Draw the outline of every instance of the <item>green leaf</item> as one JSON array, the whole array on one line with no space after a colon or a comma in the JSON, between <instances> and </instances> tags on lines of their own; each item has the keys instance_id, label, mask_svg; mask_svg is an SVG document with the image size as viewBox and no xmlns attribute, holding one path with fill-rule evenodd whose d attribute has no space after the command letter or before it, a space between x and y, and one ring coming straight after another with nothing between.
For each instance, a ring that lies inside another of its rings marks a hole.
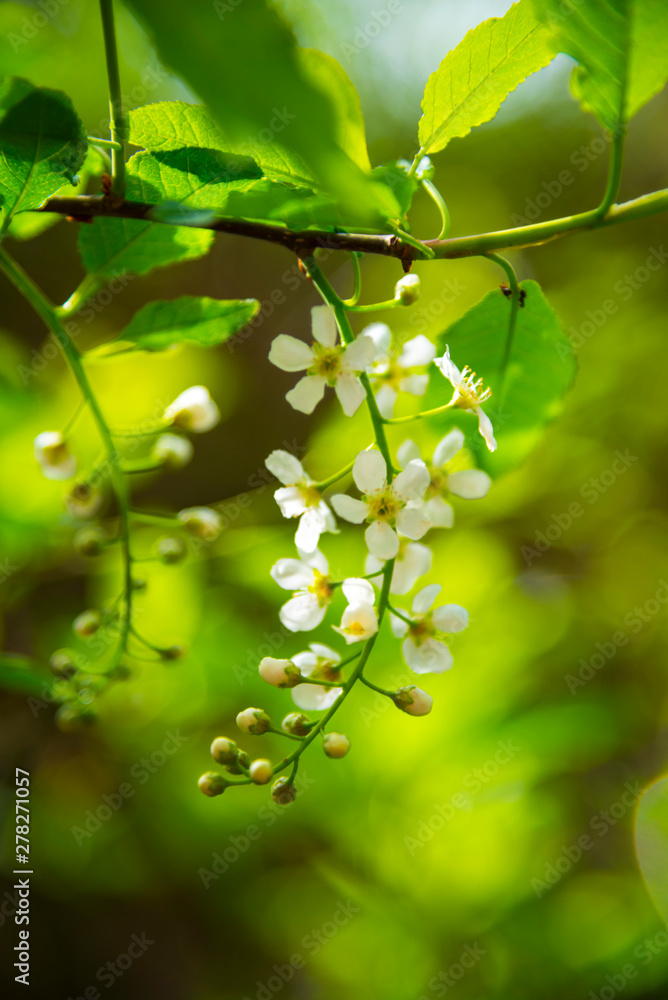
<instances>
[{"instance_id":1,"label":"green leaf","mask_svg":"<svg viewBox=\"0 0 668 1000\"><path fill-rule=\"evenodd\" d=\"M654 902L664 922L668 922L668 778L663 778L645 790L640 800L636 817L635 835L637 856L642 873Z\"/></svg>"},{"instance_id":2,"label":"green leaf","mask_svg":"<svg viewBox=\"0 0 668 1000\"><path fill-rule=\"evenodd\" d=\"M323 52L313 49L301 49L297 51L298 63L302 71L313 87L322 92L332 102L334 113L334 137L338 145L350 158L359 167L366 173L370 173L371 167L367 148L365 126L359 97L355 87L342 66L337 60Z\"/></svg>"},{"instance_id":3,"label":"green leaf","mask_svg":"<svg viewBox=\"0 0 668 1000\"><path fill-rule=\"evenodd\" d=\"M26 657L15 654L4 654L0 659L0 687L30 696L37 696L48 701L53 683L53 676L44 672L38 664Z\"/></svg>"},{"instance_id":4,"label":"green leaf","mask_svg":"<svg viewBox=\"0 0 668 1000\"><path fill-rule=\"evenodd\" d=\"M165 4L163 0L129 0L130 5L144 24L162 62L181 76L201 98L227 137L237 143L277 142L306 164L308 172L316 178L318 186L334 196L348 215L365 219L369 226L375 225L387 215L386 203L368 180L368 175L341 149L336 107L338 98L321 90L322 82L313 83L298 51L294 36L270 0L245 0L241 5L218 0L190 0L186 18L181 5Z\"/></svg>"},{"instance_id":5,"label":"green leaf","mask_svg":"<svg viewBox=\"0 0 668 1000\"><path fill-rule=\"evenodd\" d=\"M520 464L534 448L544 428L561 410L563 397L573 380L575 372L574 354L557 317L536 281L525 281L520 286L525 292L524 306L517 309L515 327L504 380L502 370L510 326L512 303L499 289L490 293L439 337L437 349L441 356L449 344L451 358L460 370L467 365L492 389L492 397L482 408L492 421L498 445L497 452L489 454L478 432L475 415L460 411L449 411L428 419L439 430L458 424L465 431L469 447L479 455L480 462L492 475L499 475ZM452 386L434 365L424 406L428 409L446 404L452 396Z\"/></svg>"},{"instance_id":6,"label":"green leaf","mask_svg":"<svg viewBox=\"0 0 668 1000\"><path fill-rule=\"evenodd\" d=\"M140 309L120 336L120 340L135 343L143 350L161 350L176 344L186 342L208 347L220 344L244 327L259 311L260 303L255 299L239 300L220 300L203 297L184 296L170 301L153 301Z\"/></svg>"},{"instance_id":7,"label":"green leaf","mask_svg":"<svg viewBox=\"0 0 668 1000\"><path fill-rule=\"evenodd\" d=\"M402 225L405 230L408 224L407 215L411 207L414 196L418 189L418 182L414 176L409 177L408 172L410 165L407 161L394 161L374 168L372 172L373 180L386 186L392 193L397 202L400 212L399 220Z\"/></svg>"},{"instance_id":8,"label":"green leaf","mask_svg":"<svg viewBox=\"0 0 668 1000\"><path fill-rule=\"evenodd\" d=\"M603 124L615 131L625 124L649 99L661 90L668 78L668 5L662 0L533 0L535 12L551 26L553 51L567 53L579 62L572 75L572 90L584 109L596 115Z\"/></svg>"},{"instance_id":9,"label":"green leaf","mask_svg":"<svg viewBox=\"0 0 668 1000\"><path fill-rule=\"evenodd\" d=\"M5 230L14 213L38 208L46 199L60 189L66 180L73 183L77 171L84 162L87 146L84 128L69 98L62 92L34 86L21 78L9 78L0 85L0 214Z\"/></svg>"},{"instance_id":10,"label":"green leaf","mask_svg":"<svg viewBox=\"0 0 668 1000\"><path fill-rule=\"evenodd\" d=\"M520 0L501 18L489 19L470 31L456 48L447 54L436 71L429 77L422 103L423 114L418 129L421 153L426 154L442 150L452 138L465 136L475 127L492 119L508 95L527 77L549 63L555 54L549 46L550 32L533 15L529 0Z\"/></svg>"},{"instance_id":11,"label":"green leaf","mask_svg":"<svg viewBox=\"0 0 668 1000\"><path fill-rule=\"evenodd\" d=\"M139 107L129 111L126 138L133 144L152 151L163 151L179 149L186 147L200 147L249 156L258 164L265 176L271 179L286 181L302 186L313 187L318 184L302 160L295 154L276 142L247 141L235 143L232 139L225 136L205 107L177 101L171 102L166 101Z\"/></svg>"}]
</instances>

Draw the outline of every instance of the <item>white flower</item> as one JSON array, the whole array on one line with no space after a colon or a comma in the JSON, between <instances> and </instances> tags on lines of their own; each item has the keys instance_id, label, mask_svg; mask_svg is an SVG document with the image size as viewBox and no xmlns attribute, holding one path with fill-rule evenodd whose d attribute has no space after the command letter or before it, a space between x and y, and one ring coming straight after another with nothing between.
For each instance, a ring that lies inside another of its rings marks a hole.
<instances>
[{"instance_id":1,"label":"white flower","mask_svg":"<svg viewBox=\"0 0 668 1000\"><path fill-rule=\"evenodd\" d=\"M345 640L349 644L367 640L378 631L378 622L377 615L374 605L375 595L372 585L366 580L359 578L347 578L342 585L342 590L348 602L348 606L343 614L340 626L332 626Z\"/></svg>"},{"instance_id":2,"label":"white flower","mask_svg":"<svg viewBox=\"0 0 668 1000\"><path fill-rule=\"evenodd\" d=\"M361 501L344 494L332 496L331 504L339 516L353 523L371 522L364 535L369 551L379 559L384 560L394 558L399 550L398 531L412 540L420 539L430 527L430 522L422 511L424 493L429 483L429 473L424 463L419 460L409 462L406 468L388 486L385 461L380 452L371 450L358 453L353 468L353 478L363 497Z\"/></svg>"},{"instance_id":3,"label":"white flower","mask_svg":"<svg viewBox=\"0 0 668 1000\"><path fill-rule=\"evenodd\" d=\"M412 606L411 625L392 614L391 623L392 630L397 637L407 636L402 645L402 652L407 665L416 673L440 673L451 669L453 662L452 654L446 644L434 637L437 632L458 633L467 627L469 618L468 613L463 607L455 604L442 605L429 612L429 609L442 589L437 583L425 587L416 594Z\"/></svg>"},{"instance_id":4,"label":"white flower","mask_svg":"<svg viewBox=\"0 0 668 1000\"><path fill-rule=\"evenodd\" d=\"M367 370L377 388L376 401L382 416L389 419L393 416L395 402L399 391L418 396L425 395L428 383L428 375L411 373L411 369L429 364L435 358L436 350L431 341L423 335L419 335L405 343L400 352L392 349L392 338L390 328L384 323L374 323L364 329L361 335L369 337L376 345L377 357L373 363Z\"/></svg>"},{"instance_id":5,"label":"white flower","mask_svg":"<svg viewBox=\"0 0 668 1000\"><path fill-rule=\"evenodd\" d=\"M287 558L278 560L271 570L271 577L284 589L294 591L294 596L280 608L279 616L282 624L291 631L309 631L317 627L322 621L335 591L329 576L329 567L325 556L317 549L311 553L300 552L301 559Z\"/></svg>"},{"instance_id":6,"label":"white flower","mask_svg":"<svg viewBox=\"0 0 668 1000\"><path fill-rule=\"evenodd\" d=\"M433 703L433 698L426 692L414 685L410 685L401 688L394 692L392 699L395 705L401 710L408 714L415 716L422 716L430 713Z\"/></svg>"},{"instance_id":7,"label":"white flower","mask_svg":"<svg viewBox=\"0 0 668 1000\"><path fill-rule=\"evenodd\" d=\"M301 674L298 668L294 665L292 661L285 659L278 659L271 657L264 657L259 664L259 673L263 680L272 685L280 688L293 687L301 682Z\"/></svg>"},{"instance_id":8,"label":"white flower","mask_svg":"<svg viewBox=\"0 0 668 1000\"><path fill-rule=\"evenodd\" d=\"M309 644L309 650L299 653L292 657L292 662L300 671L303 677L316 681L338 682L340 678L339 664L341 659L337 652L324 644L316 642ZM292 698L296 705L303 710L323 710L332 706L342 692L342 687L325 687L312 683L303 683L292 689Z\"/></svg>"},{"instance_id":9,"label":"white flower","mask_svg":"<svg viewBox=\"0 0 668 1000\"><path fill-rule=\"evenodd\" d=\"M75 475L77 467L76 459L70 452L66 441L60 431L47 431L39 434L34 441L34 455L45 477L52 480L65 480L71 478Z\"/></svg>"},{"instance_id":10,"label":"white flower","mask_svg":"<svg viewBox=\"0 0 668 1000\"><path fill-rule=\"evenodd\" d=\"M210 542L216 539L222 530L222 523L219 514L211 508L203 507L194 507L181 510L177 515L178 519L193 536L205 541Z\"/></svg>"},{"instance_id":11,"label":"white flower","mask_svg":"<svg viewBox=\"0 0 668 1000\"><path fill-rule=\"evenodd\" d=\"M284 485L273 494L284 517L289 518L299 517L300 521L295 538L297 548L306 553L313 552L317 547L320 535L325 532L338 533L333 514L323 499L321 493L314 487L313 482L305 472L299 460L286 451L276 450L269 455L265 462L266 468Z\"/></svg>"},{"instance_id":12,"label":"white flower","mask_svg":"<svg viewBox=\"0 0 668 1000\"><path fill-rule=\"evenodd\" d=\"M395 284L395 302L405 306L412 305L419 299L420 291L420 277L416 274L406 274Z\"/></svg>"},{"instance_id":13,"label":"white flower","mask_svg":"<svg viewBox=\"0 0 668 1000\"><path fill-rule=\"evenodd\" d=\"M153 453L154 458L173 469L180 469L187 465L192 459L194 452L193 445L189 439L181 435L167 433L159 436L154 444Z\"/></svg>"},{"instance_id":14,"label":"white flower","mask_svg":"<svg viewBox=\"0 0 668 1000\"><path fill-rule=\"evenodd\" d=\"M211 398L208 389L203 386L192 386L181 393L165 411L164 418L175 426L197 433L203 433L213 428L220 421L220 412L216 404Z\"/></svg>"},{"instance_id":15,"label":"white flower","mask_svg":"<svg viewBox=\"0 0 668 1000\"><path fill-rule=\"evenodd\" d=\"M390 589L391 594L403 595L410 592L419 578L429 572L432 566L433 555L431 549L422 543L411 542L404 538L399 539L399 549L395 562ZM382 570L384 563L369 552L365 564L365 571L367 575Z\"/></svg>"},{"instance_id":16,"label":"white flower","mask_svg":"<svg viewBox=\"0 0 668 1000\"><path fill-rule=\"evenodd\" d=\"M446 466L463 447L465 438L463 432L458 428L454 428L436 445L431 462L426 463L430 474L430 482L425 494L425 510L433 527L452 527L454 516L453 508L444 498L449 493L464 499L479 499L487 496L492 480L483 470L469 469L447 473ZM409 462L420 458L419 447L411 440L407 438L397 450L397 457L400 467L405 467Z\"/></svg>"},{"instance_id":17,"label":"white flower","mask_svg":"<svg viewBox=\"0 0 668 1000\"><path fill-rule=\"evenodd\" d=\"M466 365L461 372L451 360L449 352L447 345L443 358L436 358L434 362L442 373L451 383L455 391L449 405L474 412L478 419L479 430L485 441L490 451L495 451L497 446L491 422L482 409L480 404L491 397L491 392L489 388L483 389L483 378L476 379L476 374Z\"/></svg>"},{"instance_id":18,"label":"white flower","mask_svg":"<svg viewBox=\"0 0 668 1000\"><path fill-rule=\"evenodd\" d=\"M346 415L352 416L364 400L365 392L358 376L373 359L374 350L373 343L369 338L359 337L349 345L337 344L338 330L332 309L327 305L312 308L312 330L314 341L311 347L293 337L281 334L272 343L268 359L281 370L293 372L305 370L307 374L286 395L286 399L294 409L309 415L322 399L327 385L333 387Z\"/></svg>"}]
</instances>

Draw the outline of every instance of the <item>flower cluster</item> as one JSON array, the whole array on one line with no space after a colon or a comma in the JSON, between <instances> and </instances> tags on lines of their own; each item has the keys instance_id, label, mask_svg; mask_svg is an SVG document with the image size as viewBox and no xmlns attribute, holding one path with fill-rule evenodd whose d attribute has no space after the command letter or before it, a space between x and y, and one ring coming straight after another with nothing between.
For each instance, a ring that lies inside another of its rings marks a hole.
<instances>
[{"instance_id":1,"label":"flower cluster","mask_svg":"<svg viewBox=\"0 0 668 1000\"><path fill-rule=\"evenodd\" d=\"M220 421L220 412L205 386L192 386L180 394L167 408L155 428L106 432L108 453L103 464L92 468L71 487L64 500L75 530L73 544L77 555L96 558L116 545L122 550L128 584L108 607L83 611L73 622L73 631L83 648L55 650L49 661L53 675L52 698L59 706L56 715L57 725L67 731L94 720L93 701L114 681L127 679L132 673L133 660L173 661L184 655L181 645L160 646L143 637L134 626L132 603L134 594L147 588L145 580L134 575L136 562L155 562L170 566L185 559L188 549L185 538L190 537L191 545L214 541L222 529L221 517L212 507L190 507L175 514L147 514L130 508L130 473L182 469L192 458L194 448L187 433L198 434L212 429ZM41 432L34 441L34 454L44 476L52 480L67 480L77 476L78 462L65 433L58 431ZM162 534L155 538L151 554L138 558L133 550L138 525L149 522L174 531L170 534ZM115 521L91 522L105 508L107 482L114 491L117 514Z\"/></svg>"},{"instance_id":2,"label":"flower cluster","mask_svg":"<svg viewBox=\"0 0 668 1000\"><path fill-rule=\"evenodd\" d=\"M265 756L253 760L225 736L215 739L210 752L230 776L208 772L199 781L205 795L218 795L232 784L272 782L272 795L279 804L292 801L296 794L294 778L302 751L319 736L325 756L336 758L346 756L352 744L344 734L329 730L329 721L358 680L386 696L407 715L426 716L432 709L432 697L412 683L388 692L370 681L363 673L386 614L408 669L419 675L449 671L453 665L452 638L468 627L469 613L457 603L435 604L442 586L428 583L415 593L408 609L394 606L395 595L409 595L433 566L432 552L425 539L433 529L452 528L454 521L453 497L467 500L485 498L492 482L486 471L470 467L463 430L455 426L438 442L427 460L411 438L404 439L392 458L384 428L394 422L393 413L398 394L425 395L432 361L452 386L452 398L439 409L472 411L489 450L497 448L490 421L481 407L491 394L467 367L460 372L450 358L449 349L438 359L434 345L422 335L396 347L389 327L379 322L365 327L355 339L340 311L328 304L312 309L312 345L281 333L272 343L269 360L284 371L306 372L285 398L296 409L309 414L332 386L345 414L352 417L366 398L375 434L375 444L359 452L345 469L320 483L313 480L296 457L283 450L272 451L265 464L280 484L274 496L283 517L297 521L294 553L279 559L271 568L272 579L290 595L278 612L283 627L291 633L309 633L328 625L345 645L339 649L320 639L283 658L264 657L259 665L259 676L269 685L288 690L295 708L275 727L265 709L249 708L237 715L237 725L245 735L259 736L267 733L284 736L298 744L291 755L274 765ZM347 524L362 527L364 540L363 575L336 579L321 546ZM420 284L411 274L397 285L395 304L405 305L416 299ZM334 487L351 472L354 492ZM291 765L291 775L278 774Z\"/></svg>"}]
</instances>

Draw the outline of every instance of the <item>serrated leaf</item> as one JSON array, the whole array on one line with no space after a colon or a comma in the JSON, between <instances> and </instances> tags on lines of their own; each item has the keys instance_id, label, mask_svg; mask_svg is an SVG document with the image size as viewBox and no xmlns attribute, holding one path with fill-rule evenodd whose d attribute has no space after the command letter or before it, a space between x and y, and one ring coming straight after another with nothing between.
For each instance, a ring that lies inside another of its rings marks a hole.
<instances>
[{"instance_id":1,"label":"serrated leaf","mask_svg":"<svg viewBox=\"0 0 668 1000\"><path fill-rule=\"evenodd\" d=\"M499 290L491 292L438 338L437 349L440 356L449 344L451 358L460 369L468 364L492 391L492 397L482 408L492 421L498 445L497 451L489 455L477 431L477 421L472 414L449 411L428 419L439 430L457 424L465 431L469 447L479 454L480 463L493 475L501 474L521 463L534 448L544 428L561 411L563 398L575 375L575 357L557 316L536 281L524 281L520 286L526 294L523 308L517 309L514 334L504 380L502 373L513 303ZM424 409L445 405L453 395L451 385L434 365L430 378Z\"/></svg>"},{"instance_id":2,"label":"serrated leaf","mask_svg":"<svg viewBox=\"0 0 668 1000\"><path fill-rule=\"evenodd\" d=\"M553 29L553 51L567 53L579 62L572 75L572 90L585 111L593 112L606 127L616 130L625 123L653 96L661 90L668 78L668 4L661 0L533 0L535 12Z\"/></svg>"},{"instance_id":3,"label":"serrated leaf","mask_svg":"<svg viewBox=\"0 0 668 1000\"><path fill-rule=\"evenodd\" d=\"M386 203L369 182L367 174L339 147L334 98L315 87L302 67L294 36L270 0L249 0L232 5L222 0L191 0L186 18L180 5L165 4L162 0L127 0L147 29L162 62L179 74L201 98L226 135L238 144L276 141L307 164L308 172L316 178L318 187L333 195L347 216L365 220L366 226L376 226L386 218Z\"/></svg>"},{"instance_id":4,"label":"serrated leaf","mask_svg":"<svg viewBox=\"0 0 668 1000\"><path fill-rule=\"evenodd\" d=\"M365 126L359 97L355 87L345 70L337 60L321 51L313 49L298 49L297 53L298 63L302 71L311 84L329 98L333 105L334 115L333 125L335 141L351 160L366 173L370 173L371 167L367 148Z\"/></svg>"},{"instance_id":5,"label":"serrated leaf","mask_svg":"<svg viewBox=\"0 0 668 1000\"><path fill-rule=\"evenodd\" d=\"M240 330L257 314L260 304L257 300L220 300L203 297L184 296L170 301L153 301L140 309L120 336L120 340L135 343L143 350L161 350L176 344L186 342L208 347L221 343Z\"/></svg>"},{"instance_id":6,"label":"serrated leaf","mask_svg":"<svg viewBox=\"0 0 668 1000\"><path fill-rule=\"evenodd\" d=\"M0 212L5 230L14 213L37 208L67 182L72 180L84 161L87 150L85 130L69 98L59 91L35 87L27 81L19 78L9 78L0 85Z\"/></svg>"},{"instance_id":7,"label":"serrated leaf","mask_svg":"<svg viewBox=\"0 0 668 1000\"><path fill-rule=\"evenodd\" d=\"M527 77L548 64L555 54L549 46L550 32L533 14L529 0L518 0L502 18L491 18L470 31L456 48L447 54L436 71L429 77L422 102L423 115L419 122L418 133L422 153L427 154L442 150L452 138L466 136L471 129L492 119L508 95Z\"/></svg>"},{"instance_id":8,"label":"serrated leaf","mask_svg":"<svg viewBox=\"0 0 668 1000\"><path fill-rule=\"evenodd\" d=\"M636 850L641 870L653 900L664 921L668 923L668 778L663 778L644 791L638 806L635 829Z\"/></svg>"}]
</instances>

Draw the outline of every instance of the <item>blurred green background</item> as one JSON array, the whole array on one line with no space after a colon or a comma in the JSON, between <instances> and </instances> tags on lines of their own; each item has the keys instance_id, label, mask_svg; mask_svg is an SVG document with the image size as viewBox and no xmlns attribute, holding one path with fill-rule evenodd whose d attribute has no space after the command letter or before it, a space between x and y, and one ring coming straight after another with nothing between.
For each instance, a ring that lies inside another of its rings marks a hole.
<instances>
[{"instance_id":1,"label":"blurred green background","mask_svg":"<svg viewBox=\"0 0 668 1000\"><path fill-rule=\"evenodd\" d=\"M15 690L2 693L0 722L5 888L11 887L14 767L31 769L34 875L32 904L33 996L64 999L94 987L131 999L149 996L168 1000L432 998L451 995L464 1000L667 996L668 939L638 871L633 848L634 799L666 768L666 596L668 592L665 433L667 284L665 267L647 268L668 243L663 216L511 255L520 277L539 280L571 338L580 372L562 413L524 467L497 482L485 501L457 502L455 530L437 534L431 582L443 583L443 597L469 608L473 624L454 644L455 670L423 681L435 700L431 716L413 720L356 689L336 720L354 746L345 762L330 761L315 748L305 756L303 793L292 807L273 807L266 788L246 788L209 801L196 790L212 737L234 733L234 715L246 705L262 705L278 720L291 706L290 696L261 684L254 666L269 644L289 656L306 644L281 632L276 611L284 598L268 575L275 558L292 554L292 526L280 518L269 487L254 492L248 508L223 507L229 524L208 555L174 568L146 566L147 591L137 599L142 631L164 644L184 642L189 655L173 665L146 664L101 702L99 723L79 735L56 730L52 707ZM307 419L284 403L293 379L267 364L268 345L280 331L305 336L315 297L284 250L221 236L209 257L134 279L82 325L78 345L89 347L113 337L143 302L183 294L259 298L266 314L249 337L207 352L185 349L99 364L90 371L111 424L125 426L152 416L189 384L207 383L224 413L220 426L196 441L195 461L180 473L136 480L135 499L148 509L177 509L246 493L274 447L298 449L316 479L343 465L370 436L364 411L348 422L330 401ZM120 583L116 553L92 562L73 555L60 484L43 480L31 454L34 435L69 419L77 393L60 358L34 364L46 343L40 322L5 282L0 317L0 555L3 649L47 660L53 648L70 644L74 615L115 595ZM607 168L595 120L581 113L568 94L569 60L559 59L509 98L497 118L436 157L438 185L449 202L455 236L568 214L599 202ZM413 153L421 92L427 76L470 26L510 4L403 0L382 31L367 30L383 1L283 2L301 43L325 49L341 61L361 93L373 164ZM38 8L35 4L0 4L0 69L69 92L91 135L104 128L107 95L96 4L71 0L17 52L9 39ZM385 316L398 334L436 336L502 279L491 262L470 260L417 265L424 291L417 306ZM642 111L629 130L622 199L668 184L667 100L662 93ZM55 301L63 301L83 276L76 250L76 226L63 222L30 243L9 242L9 248ZM129 105L190 96L184 85L160 67L138 23L119 9L122 84ZM368 675L380 685L411 682L394 640L381 636ZM352 528L323 541L335 575L359 571L360 537ZM363 261L365 300L388 298L400 273L396 261ZM133 933L152 942L120 977L96 978L98 970L127 952ZM13 988L11 894L0 908L3 974ZM434 236L439 225L427 200L416 200L413 233ZM85 418L75 431L76 451L94 461L100 446ZM249 753L279 757L284 747L267 736L247 739ZM323 266L341 289L350 284L349 264L331 255ZM438 438L413 424L410 432L429 448ZM136 547L148 553L156 532L144 528ZM101 809L99 830L79 832ZM564 168L575 180L555 195ZM306 638L330 639L328 623ZM133 792L114 809L121 785Z\"/></svg>"}]
</instances>

